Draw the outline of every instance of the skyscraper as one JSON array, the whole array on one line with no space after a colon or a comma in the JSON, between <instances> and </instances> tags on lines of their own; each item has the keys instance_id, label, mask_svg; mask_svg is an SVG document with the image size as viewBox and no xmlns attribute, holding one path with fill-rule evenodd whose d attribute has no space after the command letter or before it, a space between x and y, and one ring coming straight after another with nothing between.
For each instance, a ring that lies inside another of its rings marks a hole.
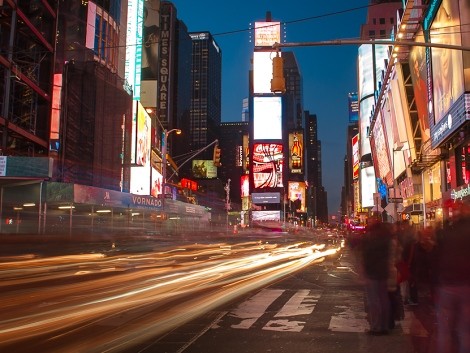
<instances>
[{"instance_id":1,"label":"skyscraper","mask_svg":"<svg viewBox=\"0 0 470 353\"><path fill-rule=\"evenodd\" d=\"M209 32L194 32L189 34L192 40L191 88L190 127L191 140L190 142L191 150L197 150L206 146L219 137L219 128L221 121L221 74L222 52L215 40ZM207 159L211 158L211 151L207 151L204 155Z\"/></svg>"}]
</instances>

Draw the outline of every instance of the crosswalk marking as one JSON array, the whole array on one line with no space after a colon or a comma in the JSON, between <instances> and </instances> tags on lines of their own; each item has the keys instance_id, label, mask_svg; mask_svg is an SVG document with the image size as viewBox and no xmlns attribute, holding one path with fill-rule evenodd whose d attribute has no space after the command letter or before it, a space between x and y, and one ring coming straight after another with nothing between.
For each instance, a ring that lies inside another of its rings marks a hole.
<instances>
[{"instance_id":1,"label":"crosswalk marking","mask_svg":"<svg viewBox=\"0 0 470 353\"><path fill-rule=\"evenodd\" d=\"M308 315L312 313L321 295L321 291L306 290L300 290L295 293L274 317L292 317L302 315ZM281 320L270 320L263 328L264 330L279 331L300 332L305 325L306 321L292 321L285 319Z\"/></svg>"},{"instance_id":2,"label":"crosswalk marking","mask_svg":"<svg viewBox=\"0 0 470 353\"><path fill-rule=\"evenodd\" d=\"M263 327L262 330L285 332L301 332L310 320L317 304L321 298L323 291L319 290L302 289L295 291L280 309L274 314L267 310L271 304L284 294L290 293L285 290L266 288L242 303L227 315L240 322L229 326L234 329L250 329L263 315L272 316ZM328 330L335 332L363 333L370 329L367 319L367 315L364 310L364 296L362 290L335 291L335 299L338 304L334 304L328 327ZM397 322L396 330L401 330L405 334L421 337L428 337L429 333L418 318L414 315L413 311L405 309L405 316L403 320Z\"/></svg>"},{"instance_id":3,"label":"crosswalk marking","mask_svg":"<svg viewBox=\"0 0 470 353\"><path fill-rule=\"evenodd\" d=\"M311 314L317 302L321 295L321 290L313 291L305 289L297 291L281 309L274 317L286 317L300 315L304 315Z\"/></svg>"},{"instance_id":4,"label":"crosswalk marking","mask_svg":"<svg viewBox=\"0 0 470 353\"><path fill-rule=\"evenodd\" d=\"M233 328L240 329L248 329L256 322L258 318L262 316L271 303L279 297L284 291L279 289L264 289L258 293L254 296L239 305L236 310L235 310L228 315L241 319L240 323L235 325L230 326Z\"/></svg>"},{"instance_id":5,"label":"crosswalk marking","mask_svg":"<svg viewBox=\"0 0 470 353\"><path fill-rule=\"evenodd\" d=\"M340 305L335 305L334 310L335 312L330 319L329 330L340 332L366 332L369 328L369 324L366 318L368 316L364 311L364 302L360 293L350 291L338 293Z\"/></svg>"}]
</instances>

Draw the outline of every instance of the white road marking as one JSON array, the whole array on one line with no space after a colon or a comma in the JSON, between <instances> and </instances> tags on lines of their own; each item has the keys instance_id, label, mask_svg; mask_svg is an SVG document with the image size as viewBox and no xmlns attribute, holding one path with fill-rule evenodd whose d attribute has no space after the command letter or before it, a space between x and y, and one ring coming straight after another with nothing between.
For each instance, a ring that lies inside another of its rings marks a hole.
<instances>
[{"instance_id":1,"label":"white road marking","mask_svg":"<svg viewBox=\"0 0 470 353\"><path fill-rule=\"evenodd\" d=\"M304 321L291 321L286 319L284 320L270 320L263 328L263 330L275 331L288 332L301 332L304 327L306 322Z\"/></svg>"},{"instance_id":2,"label":"white road marking","mask_svg":"<svg viewBox=\"0 0 470 353\"><path fill-rule=\"evenodd\" d=\"M361 293L348 291L348 292L339 293L345 297L340 301L342 305L335 305L335 312L330 319L329 330L339 332L366 332L369 328L369 324L366 318L367 316L364 310L364 302Z\"/></svg>"},{"instance_id":3,"label":"white road marking","mask_svg":"<svg viewBox=\"0 0 470 353\"><path fill-rule=\"evenodd\" d=\"M287 317L301 315L307 315L312 313L321 295L322 291L318 290L312 290L304 289L296 292L282 308L274 317Z\"/></svg>"},{"instance_id":4,"label":"white road marking","mask_svg":"<svg viewBox=\"0 0 470 353\"><path fill-rule=\"evenodd\" d=\"M304 289L296 292L274 317L290 317L302 315L308 315L312 313L321 295L322 291L316 290L309 291L311 290ZM289 332L299 332L304 328L306 321L292 321L283 319L281 320L271 320L262 328L265 330Z\"/></svg>"},{"instance_id":5,"label":"white road marking","mask_svg":"<svg viewBox=\"0 0 470 353\"><path fill-rule=\"evenodd\" d=\"M248 329L264 314L266 310L272 302L278 298L285 290L273 289L265 289L260 292L239 305L236 310L235 310L228 315L241 319L240 323L235 325L230 326L233 328L240 329Z\"/></svg>"}]
</instances>

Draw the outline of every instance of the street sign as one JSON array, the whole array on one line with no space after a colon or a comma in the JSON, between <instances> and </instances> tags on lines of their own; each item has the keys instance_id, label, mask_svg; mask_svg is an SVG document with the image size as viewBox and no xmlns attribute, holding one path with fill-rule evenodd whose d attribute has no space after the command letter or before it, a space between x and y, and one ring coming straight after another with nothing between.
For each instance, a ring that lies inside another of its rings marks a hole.
<instances>
[{"instance_id":1,"label":"street sign","mask_svg":"<svg viewBox=\"0 0 470 353\"><path fill-rule=\"evenodd\" d=\"M388 201L390 203L401 203L403 202L403 198L390 198L389 196Z\"/></svg>"}]
</instances>

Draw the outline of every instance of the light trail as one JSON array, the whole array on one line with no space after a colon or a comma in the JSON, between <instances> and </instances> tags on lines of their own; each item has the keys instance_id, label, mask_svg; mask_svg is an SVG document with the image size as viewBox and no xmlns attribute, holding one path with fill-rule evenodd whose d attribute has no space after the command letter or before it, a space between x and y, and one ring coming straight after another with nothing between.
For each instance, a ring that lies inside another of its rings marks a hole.
<instances>
[{"instance_id":1,"label":"light trail","mask_svg":"<svg viewBox=\"0 0 470 353\"><path fill-rule=\"evenodd\" d=\"M64 256L41 259L23 258L16 261L0 262L0 299L3 307L0 316L0 349L20 346L22 342L34 342L37 347L59 346L66 351L77 351L84 350L88 352L119 351L159 335L243 294L267 285L300 269L338 252L340 248L329 248L324 245L299 242L280 244L270 244L258 242L247 242L239 244L196 245L159 252L142 254L105 256L101 254L88 254L73 256ZM89 327L101 327L96 332ZM82 339L82 332L86 332L86 340ZM112 327L103 333L103 327Z\"/></svg>"}]
</instances>

